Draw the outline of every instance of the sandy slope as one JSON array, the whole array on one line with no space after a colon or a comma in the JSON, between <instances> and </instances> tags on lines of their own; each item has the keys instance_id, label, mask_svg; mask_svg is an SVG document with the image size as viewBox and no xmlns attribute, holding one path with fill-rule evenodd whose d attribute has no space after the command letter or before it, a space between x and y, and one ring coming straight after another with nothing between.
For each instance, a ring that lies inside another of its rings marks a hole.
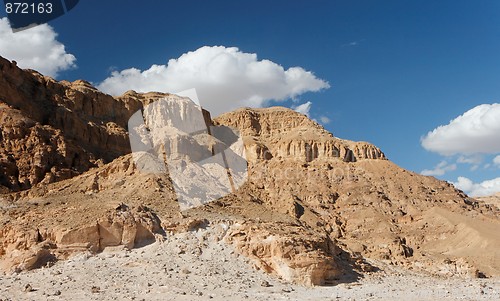
<instances>
[{"instance_id":1,"label":"sandy slope","mask_svg":"<svg viewBox=\"0 0 500 301\"><path fill-rule=\"evenodd\" d=\"M496 219L479 216L475 218L468 217L439 208L433 208L427 212L429 219L434 219L436 224L447 224L456 227L456 232L448 237L430 243L429 249L436 253L457 258L467 258L472 264L488 274L498 274L498 266L500 266L500 234L498 230L500 229L500 222Z\"/></svg>"},{"instance_id":2,"label":"sandy slope","mask_svg":"<svg viewBox=\"0 0 500 301\"><path fill-rule=\"evenodd\" d=\"M252 264L249 260L236 254L229 246L220 239L224 234L220 226L169 236L166 241L130 251L118 248L108 250L96 256L80 254L67 261L60 261L52 267L0 277L0 300L202 300L500 300L500 283L493 279L436 278L384 266L384 272L366 274L365 278L353 283L341 283L334 286L308 288L284 283L260 271L250 268ZM28 284L32 287L33 291L25 291Z\"/></svg>"}]
</instances>

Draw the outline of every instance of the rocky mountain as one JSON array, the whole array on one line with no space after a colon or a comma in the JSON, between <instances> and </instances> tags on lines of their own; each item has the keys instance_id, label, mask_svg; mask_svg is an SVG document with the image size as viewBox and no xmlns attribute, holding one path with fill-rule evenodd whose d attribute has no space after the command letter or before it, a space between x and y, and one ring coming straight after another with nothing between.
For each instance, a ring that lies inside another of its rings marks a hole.
<instances>
[{"instance_id":1,"label":"rocky mountain","mask_svg":"<svg viewBox=\"0 0 500 301\"><path fill-rule=\"evenodd\" d=\"M12 62L0 59L0 198L0 266L7 271L32 269L86 250L100 252L106 248L121 245L131 248L168 238L170 233L192 231L202 227L219 227L221 239L234 246L239 253L251 259L255 267L288 281L310 285L334 284L347 278L353 279L375 271L384 263L426 273L472 277L500 277L499 208L479 200L472 199L448 183L402 169L387 159L380 149L368 143L339 139L305 116L285 108L240 109L212 119L204 112L205 119L209 126L226 126L237 129L242 137L248 162L248 178L235 192L203 206L181 212L172 181L166 173L145 173L138 168L130 151L127 122L134 113L158 99L177 101L182 98L169 94L128 92L118 98L103 94L84 81L58 82L31 70L21 70Z\"/></svg>"},{"instance_id":2,"label":"rocky mountain","mask_svg":"<svg viewBox=\"0 0 500 301\"><path fill-rule=\"evenodd\" d=\"M2 123L0 134L0 170L5 171L0 174L0 185L12 192L27 189L41 182L46 184L72 177L100 164L107 163L130 152L130 147L127 130L127 123L131 115L149 102L167 95L158 93L138 94L132 91L116 99L97 90L87 82L79 80L72 83L65 81L57 82L32 70L22 70L16 66L16 62L10 62L0 57L0 116Z\"/></svg>"}]
</instances>

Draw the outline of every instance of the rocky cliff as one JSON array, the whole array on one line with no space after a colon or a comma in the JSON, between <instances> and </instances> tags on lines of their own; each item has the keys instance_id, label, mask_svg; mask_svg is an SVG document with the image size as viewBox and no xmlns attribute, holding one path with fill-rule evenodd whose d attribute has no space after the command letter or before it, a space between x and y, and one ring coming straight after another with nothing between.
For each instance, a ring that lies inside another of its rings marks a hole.
<instances>
[{"instance_id":1,"label":"rocky cliff","mask_svg":"<svg viewBox=\"0 0 500 301\"><path fill-rule=\"evenodd\" d=\"M0 201L0 266L7 271L35 268L84 250L99 252L106 248L121 245L131 248L159 239L168 239L168 234L224 224L225 230L220 236L239 253L250 258L256 267L285 280L310 285L333 284L376 271L381 262L433 274L489 277L500 275L499 208L485 202L472 200L450 184L404 170L388 160L380 149L368 143L338 139L305 116L285 108L251 109L246 108L222 115L213 121L204 113L208 125L233 127L241 133L248 160L248 178L235 192L208 204L185 211L180 210L173 183L167 173L144 173L135 165L128 141L127 122L131 115L160 97L174 102L181 99L174 95L129 92L117 98L101 93L84 81L58 82L32 71L21 70L13 63L0 59Z\"/></svg>"},{"instance_id":2,"label":"rocky cliff","mask_svg":"<svg viewBox=\"0 0 500 301\"><path fill-rule=\"evenodd\" d=\"M317 159L326 161L335 158L339 158L346 162L352 162L365 159L386 159L382 151L370 143L348 141L337 138L325 130L318 124L305 116L286 108L276 107L267 109L252 109L246 108L227 113L215 119L215 123L238 128L244 137L247 148L247 155L250 160L267 160L275 157L283 159L289 159L310 162Z\"/></svg>"},{"instance_id":3,"label":"rocky cliff","mask_svg":"<svg viewBox=\"0 0 500 301\"><path fill-rule=\"evenodd\" d=\"M131 151L128 137L127 124L131 116L146 105L158 99L173 96L160 93L152 93L140 94L130 91L119 97L114 98L97 90L87 82L79 80L72 83L65 81L58 82L35 71L18 69L15 62L10 62L0 57L0 113L3 119L0 135L0 169L5 171L0 177L0 185L14 191L27 189L41 182L48 183L70 178L102 163L107 163ZM300 158L307 161L317 159L338 157L348 161L367 158L384 158L384 154L377 148L367 143L355 143L335 138L312 121L284 108L276 108L269 111L251 110L244 109L221 117L219 122L232 126L245 129L249 158L259 158L273 156ZM271 135L280 135L280 141L272 141Z\"/></svg>"},{"instance_id":4,"label":"rocky cliff","mask_svg":"<svg viewBox=\"0 0 500 301\"><path fill-rule=\"evenodd\" d=\"M0 169L5 171L0 177L0 185L14 191L27 189L41 182L48 183L69 178L101 163L107 163L125 154L130 153L130 147L127 130L127 122L132 114L154 100L168 95L158 93L138 94L132 91L126 93L118 98L114 98L97 90L87 82L79 80L72 83L65 81L58 82L35 71L18 69L15 62L10 62L0 57L0 116L2 123L0 130Z\"/></svg>"}]
</instances>

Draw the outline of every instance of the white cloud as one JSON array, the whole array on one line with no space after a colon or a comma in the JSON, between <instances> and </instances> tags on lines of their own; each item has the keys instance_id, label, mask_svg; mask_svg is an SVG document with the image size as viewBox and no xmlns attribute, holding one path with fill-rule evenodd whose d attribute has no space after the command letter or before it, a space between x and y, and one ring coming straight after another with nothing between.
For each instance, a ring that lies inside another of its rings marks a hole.
<instances>
[{"instance_id":1,"label":"white cloud","mask_svg":"<svg viewBox=\"0 0 500 301\"><path fill-rule=\"evenodd\" d=\"M457 167L456 164L449 164L445 161L443 161L436 165L434 169L430 170L427 169L422 171L421 174L425 176L441 176L445 174L447 172L456 170Z\"/></svg>"},{"instance_id":2,"label":"white cloud","mask_svg":"<svg viewBox=\"0 0 500 301\"><path fill-rule=\"evenodd\" d=\"M268 60L258 60L256 54L243 52L235 47L213 46L214 47L204 46L194 51L183 54L179 58L169 60L167 65L154 65L143 71L133 68L113 73L98 86L98 88L112 95L118 95L130 89L140 92L156 91L173 93L193 88L197 90L202 105L216 115L243 106L261 107L271 100L281 101L290 98L294 98L306 92L314 92L330 87L327 81L317 78L314 74L299 67L292 67L286 70L278 64Z\"/></svg>"},{"instance_id":3,"label":"white cloud","mask_svg":"<svg viewBox=\"0 0 500 301\"><path fill-rule=\"evenodd\" d=\"M493 160L494 165L498 167L500 167L500 155L497 155Z\"/></svg>"},{"instance_id":4,"label":"white cloud","mask_svg":"<svg viewBox=\"0 0 500 301\"><path fill-rule=\"evenodd\" d=\"M54 77L61 71L74 68L76 59L74 55L67 53L63 44L56 40L57 34L52 27L46 24L41 25L25 30L13 33L7 18L0 18L0 55L10 60L15 60L20 68L27 68L34 69L46 75Z\"/></svg>"},{"instance_id":5,"label":"white cloud","mask_svg":"<svg viewBox=\"0 0 500 301\"><path fill-rule=\"evenodd\" d=\"M496 178L491 180L484 181L480 183L475 183L471 180L465 177L458 177L457 182L452 183L455 187L465 192L469 195L475 197L492 195L500 191L500 178Z\"/></svg>"},{"instance_id":6,"label":"white cloud","mask_svg":"<svg viewBox=\"0 0 500 301\"><path fill-rule=\"evenodd\" d=\"M477 155L463 156L463 155L459 157L458 156L457 163L465 164L469 164L471 165L470 170L473 171L477 170L480 166L483 161L483 156L481 155L475 154Z\"/></svg>"},{"instance_id":7,"label":"white cloud","mask_svg":"<svg viewBox=\"0 0 500 301\"><path fill-rule=\"evenodd\" d=\"M474 183L469 179L465 177L458 177L457 182L452 182L453 185L457 188L465 192L468 192L472 190L474 185Z\"/></svg>"},{"instance_id":8,"label":"white cloud","mask_svg":"<svg viewBox=\"0 0 500 301\"><path fill-rule=\"evenodd\" d=\"M309 117L310 113L311 105L312 107L312 102L309 101L307 102L297 106L292 107L292 109L299 113L303 114Z\"/></svg>"},{"instance_id":9,"label":"white cloud","mask_svg":"<svg viewBox=\"0 0 500 301\"><path fill-rule=\"evenodd\" d=\"M331 122L331 121L328 117L324 116L320 116L319 119L322 124L327 124Z\"/></svg>"},{"instance_id":10,"label":"white cloud","mask_svg":"<svg viewBox=\"0 0 500 301\"><path fill-rule=\"evenodd\" d=\"M477 165L482 163L483 159L484 158L480 155L475 155L471 156L461 156L457 159L457 163L461 163Z\"/></svg>"},{"instance_id":11,"label":"white cloud","mask_svg":"<svg viewBox=\"0 0 500 301\"><path fill-rule=\"evenodd\" d=\"M439 153L447 156L455 154L463 154L486 153L494 154L500 152L500 104L496 103L492 104L487 104L479 105L453 120L448 125L440 126L427 134L421 141L423 147L428 150Z\"/></svg>"}]
</instances>

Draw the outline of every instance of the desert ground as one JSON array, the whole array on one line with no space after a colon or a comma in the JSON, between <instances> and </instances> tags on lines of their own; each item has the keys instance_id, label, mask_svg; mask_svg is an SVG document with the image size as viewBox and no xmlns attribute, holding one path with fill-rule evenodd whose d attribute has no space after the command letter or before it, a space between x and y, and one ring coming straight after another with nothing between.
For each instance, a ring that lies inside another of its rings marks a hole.
<instances>
[{"instance_id":1,"label":"desert ground","mask_svg":"<svg viewBox=\"0 0 500 301\"><path fill-rule=\"evenodd\" d=\"M383 267L383 271L368 273L358 280L345 282L330 286L312 287L291 284L273 277L254 268L250 260L237 254L230 245L217 238L217 232L210 228L170 236L164 241L129 251L121 247L110 248L97 255L82 253L74 256L66 261L57 262L53 266L9 275L3 275L0 279L0 300L213 300L430 300L500 300L500 282L495 279L469 279L457 277L440 277L416 273L386 265L382 262L372 262Z\"/></svg>"}]
</instances>

